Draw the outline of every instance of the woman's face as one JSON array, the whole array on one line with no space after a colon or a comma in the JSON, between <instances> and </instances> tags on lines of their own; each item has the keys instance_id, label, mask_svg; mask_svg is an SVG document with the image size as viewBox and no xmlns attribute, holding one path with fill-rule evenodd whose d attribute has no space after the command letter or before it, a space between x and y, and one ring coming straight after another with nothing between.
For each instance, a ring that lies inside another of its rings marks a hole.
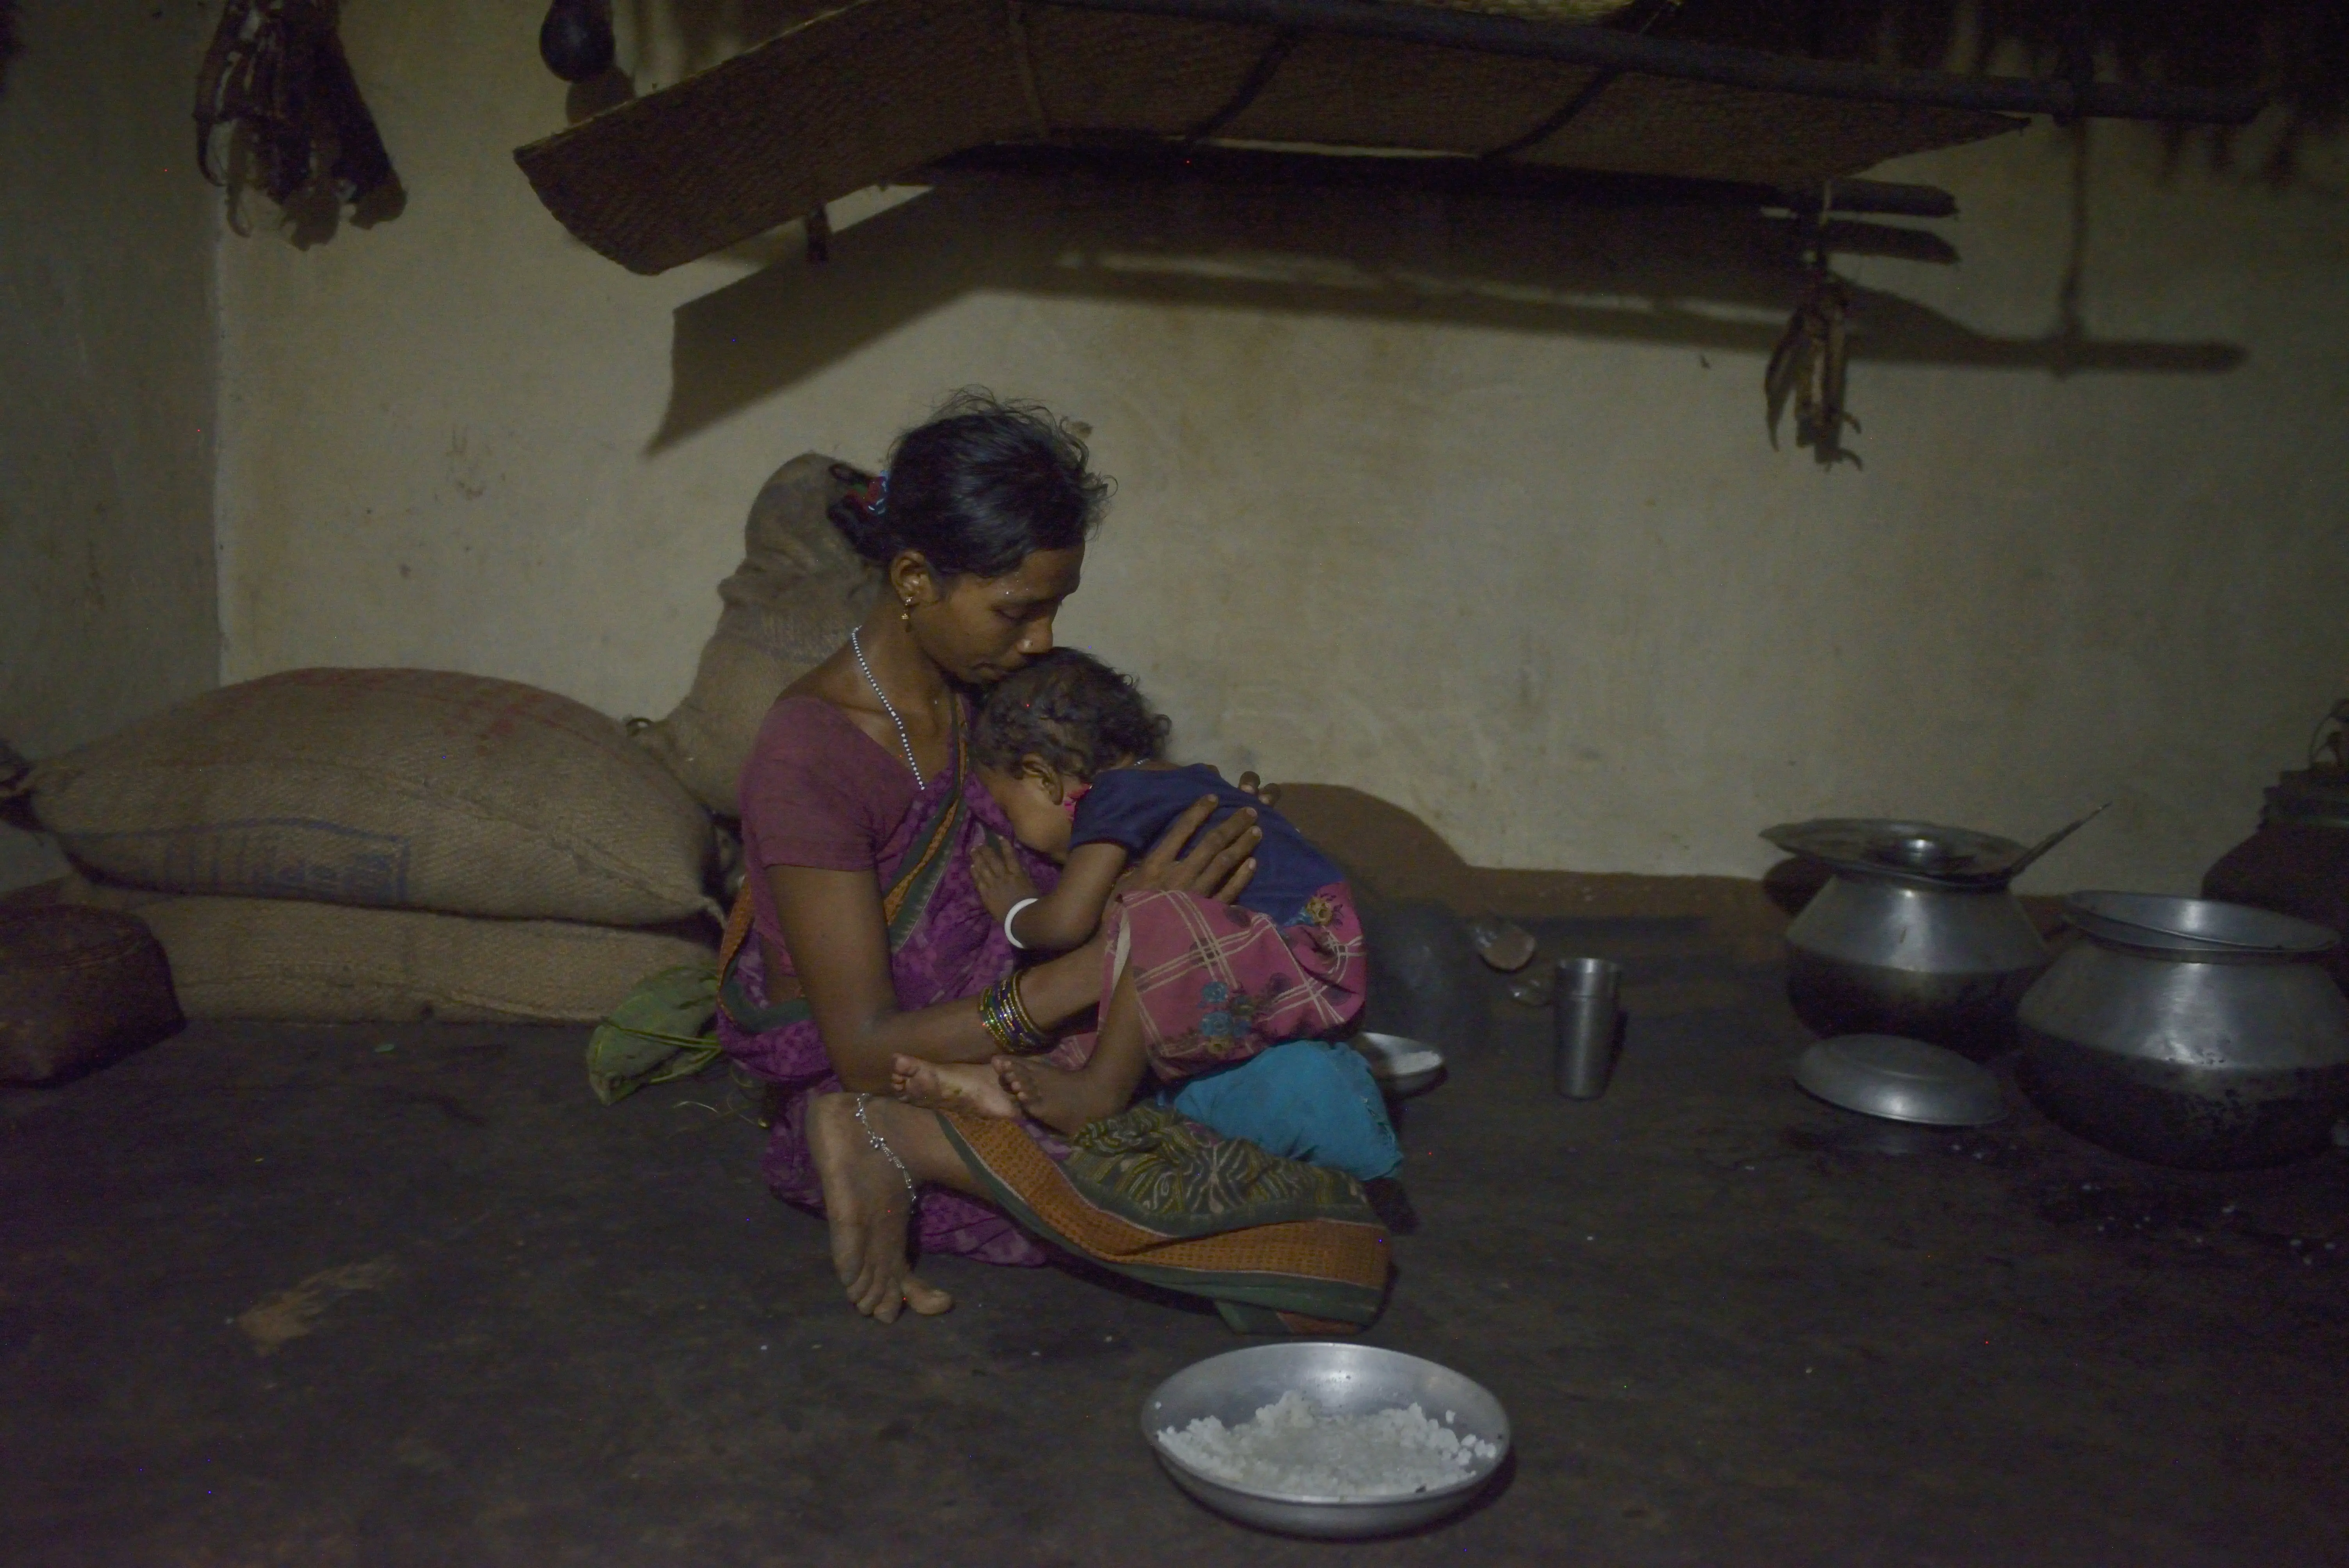
<instances>
[{"instance_id":1,"label":"woman's face","mask_svg":"<svg viewBox=\"0 0 2349 1568\"><path fill-rule=\"evenodd\" d=\"M956 679L971 686L988 686L1053 648L1053 623L1063 601L1079 587L1084 551L1081 545L1071 549L1037 551L1028 555L1013 572L994 578L968 575L948 579L929 578L932 603L916 609L913 622L917 640L926 655Z\"/></svg>"}]
</instances>

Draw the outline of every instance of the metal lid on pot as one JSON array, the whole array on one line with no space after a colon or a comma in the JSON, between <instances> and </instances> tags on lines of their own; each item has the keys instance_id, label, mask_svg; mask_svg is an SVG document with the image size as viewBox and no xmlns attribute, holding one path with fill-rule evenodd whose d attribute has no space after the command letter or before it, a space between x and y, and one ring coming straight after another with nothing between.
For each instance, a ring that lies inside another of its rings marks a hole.
<instances>
[{"instance_id":1,"label":"metal lid on pot","mask_svg":"<svg viewBox=\"0 0 2349 1568\"><path fill-rule=\"evenodd\" d=\"M2325 927L2270 911L2212 900L2114 892L2079 892L2064 898L2064 913L2067 921L2095 941L2178 959L2291 959L2324 952L2338 944L2338 934Z\"/></svg>"},{"instance_id":2,"label":"metal lid on pot","mask_svg":"<svg viewBox=\"0 0 2349 1568\"><path fill-rule=\"evenodd\" d=\"M1868 819L1824 819L1772 827L1760 835L1786 852L1823 863L1834 870L1931 885L1992 888L2011 880L2026 850L2015 841L1967 829L1912 820Z\"/></svg>"},{"instance_id":3,"label":"metal lid on pot","mask_svg":"<svg viewBox=\"0 0 2349 1568\"><path fill-rule=\"evenodd\" d=\"M1806 1091L1837 1107L1889 1119L1935 1126L1963 1127L1985 1125L2002 1119L2006 1112L1997 1078L1985 1068L1951 1049L1906 1037L1882 1035L1846 1035L1819 1041L1802 1053L1795 1068L1795 1081Z\"/></svg>"}]
</instances>

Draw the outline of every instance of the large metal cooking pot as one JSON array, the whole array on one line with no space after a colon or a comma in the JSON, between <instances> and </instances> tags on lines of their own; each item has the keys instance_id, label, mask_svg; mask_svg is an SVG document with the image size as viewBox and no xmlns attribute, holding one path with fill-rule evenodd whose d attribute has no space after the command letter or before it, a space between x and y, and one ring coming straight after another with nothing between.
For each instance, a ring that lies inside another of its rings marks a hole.
<instances>
[{"instance_id":1,"label":"large metal cooking pot","mask_svg":"<svg viewBox=\"0 0 2349 1568\"><path fill-rule=\"evenodd\" d=\"M1787 930L1790 1001L1805 1023L1822 1035L1885 1034L1928 1040L1982 1057L2012 1044L2016 1005L2050 960L2048 949L2007 885L2028 854L2015 841L1930 823L1872 820L1825 820L1773 828L1763 835L1781 849L1825 866L1834 873Z\"/></svg>"},{"instance_id":2,"label":"large metal cooking pot","mask_svg":"<svg viewBox=\"0 0 2349 1568\"><path fill-rule=\"evenodd\" d=\"M2019 1080L2049 1117L2081 1136L2130 1156L2165 1164L2211 1170L2276 1164L2317 1153L2328 1145L2332 1125L2349 1109L2349 1002L2313 959L2335 945L2333 932L2284 915L2215 901L2086 892L2065 900L2065 914L2087 939L2061 956L2022 1001Z\"/></svg>"}]
</instances>

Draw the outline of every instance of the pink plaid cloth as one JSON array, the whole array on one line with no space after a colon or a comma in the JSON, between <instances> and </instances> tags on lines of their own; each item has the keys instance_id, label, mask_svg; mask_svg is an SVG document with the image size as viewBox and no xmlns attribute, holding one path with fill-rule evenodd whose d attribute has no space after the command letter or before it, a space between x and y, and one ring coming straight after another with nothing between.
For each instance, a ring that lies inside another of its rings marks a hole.
<instances>
[{"instance_id":1,"label":"pink plaid cloth","mask_svg":"<svg viewBox=\"0 0 2349 1568\"><path fill-rule=\"evenodd\" d=\"M1349 887L1342 881L1327 885L1309 899L1299 923L1281 927L1262 913L1185 892L1152 890L1113 899L1104 916L1109 939L1102 995L1107 996L1122 974L1132 972L1143 1008L1147 1052L1160 1078L1172 1081L1250 1057L1286 1040L1341 1038L1364 1006L1367 949Z\"/></svg>"}]
</instances>

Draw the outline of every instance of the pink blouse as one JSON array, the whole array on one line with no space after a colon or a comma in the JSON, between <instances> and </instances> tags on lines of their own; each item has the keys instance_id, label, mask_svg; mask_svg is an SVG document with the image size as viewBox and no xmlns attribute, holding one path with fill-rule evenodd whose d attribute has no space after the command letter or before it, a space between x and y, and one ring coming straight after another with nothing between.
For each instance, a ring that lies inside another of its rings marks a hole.
<instances>
[{"instance_id":1,"label":"pink blouse","mask_svg":"<svg viewBox=\"0 0 2349 1568\"><path fill-rule=\"evenodd\" d=\"M757 931L778 958L786 956L780 924L766 872L778 864L844 871L873 871L899 858L927 812L916 809L925 797L949 787L948 779L932 779L928 790L920 790L905 764L857 727L843 710L818 697L790 697L770 708L740 779L742 834Z\"/></svg>"}]
</instances>

